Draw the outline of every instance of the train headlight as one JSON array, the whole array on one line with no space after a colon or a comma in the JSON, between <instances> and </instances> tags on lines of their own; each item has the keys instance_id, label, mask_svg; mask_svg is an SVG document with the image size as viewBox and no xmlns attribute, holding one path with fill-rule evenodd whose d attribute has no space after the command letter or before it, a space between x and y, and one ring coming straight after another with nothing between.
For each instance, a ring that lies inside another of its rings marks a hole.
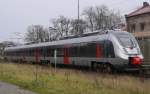
<instances>
[{"instance_id":1,"label":"train headlight","mask_svg":"<svg viewBox=\"0 0 150 94\"><path fill-rule=\"evenodd\" d=\"M142 63L142 59L138 57L129 57L129 61L131 65L140 65Z\"/></svg>"}]
</instances>

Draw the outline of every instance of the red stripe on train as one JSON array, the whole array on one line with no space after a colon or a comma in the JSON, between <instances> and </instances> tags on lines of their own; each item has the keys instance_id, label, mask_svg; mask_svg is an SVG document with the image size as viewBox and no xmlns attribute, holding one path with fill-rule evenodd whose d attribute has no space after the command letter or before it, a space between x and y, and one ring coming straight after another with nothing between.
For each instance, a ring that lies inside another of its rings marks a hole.
<instances>
[{"instance_id":1,"label":"red stripe on train","mask_svg":"<svg viewBox=\"0 0 150 94\"><path fill-rule=\"evenodd\" d=\"M37 47L35 50L35 59L36 63L39 63L40 61L39 57L40 57L39 49Z\"/></svg>"},{"instance_id":2,"label":"red stripe on train","mask_svg":"<svg viewBox=\"0 0 150 94\"><path fill-rule=\"evenodd\" d=\"M101 50L102 52L100 45L98 44L96 44L96 58L98 58L102 57L102 53Z\"/></svg>"},{"instance_id":3,"label":"red stripe on train","mask_svg":"<svg viewBox=\"0 0 150 94\"><path fill-rule=\"evenodd\" d=\"M69 57L68 50L67 48L66 48L64 48L64 64L69 64L69 58L68 55Z\"/></svg>"}]
</instances>

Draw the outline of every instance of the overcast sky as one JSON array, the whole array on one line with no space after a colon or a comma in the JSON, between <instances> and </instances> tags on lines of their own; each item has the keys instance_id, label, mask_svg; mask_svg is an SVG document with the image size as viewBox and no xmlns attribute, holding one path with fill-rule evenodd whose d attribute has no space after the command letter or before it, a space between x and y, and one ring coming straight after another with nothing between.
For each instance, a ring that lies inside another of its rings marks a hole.
<instances>
[{"instance_id":1,"label":"overcast sky","mask_svg":"<svg viewBox=\"0 0 150 94\"><path fill-rule=\"evenodd\" d=\"M66 17L72 18L76 18L77 16L77 0L0 0L0 42L5 40L10 41L10 40L17 41L12 38L16 38L14 32L18 32L22 33L22 34L26 32L28 26L34 24L40 24L45 26L49 26L50 22L50 19L55 18L61 15L68 16ZM143 1L145 1L150 2L150 0L80 0L80 12L85 8L89 6L103 5L107 5L110 9L119 10L123 14L121 15L127 14L137 8L142 5Z\"/></svg>"}]
</instances>

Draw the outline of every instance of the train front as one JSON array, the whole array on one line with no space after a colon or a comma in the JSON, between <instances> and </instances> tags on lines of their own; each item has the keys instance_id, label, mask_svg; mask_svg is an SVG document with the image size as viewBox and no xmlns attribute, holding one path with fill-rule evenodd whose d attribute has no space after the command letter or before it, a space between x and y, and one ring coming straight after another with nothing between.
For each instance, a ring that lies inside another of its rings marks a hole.
<instances>
[{"instance_id":1,"label":"train front","mask_svg":"<svg viewBox=\"0 0 150 94\"><path fill-rule=\"evenodd\" d=\"M115 45L119 45L116 47L117 56L127 62L123 63L124 65L125 67L126 65L126 69L130 70L139 69L140 65L141 65L143 60L143 56L139 47L138 43L134 37L129 33L116 33L115 35L118 42L119 43Z\"/></svg>"}]
</instances>

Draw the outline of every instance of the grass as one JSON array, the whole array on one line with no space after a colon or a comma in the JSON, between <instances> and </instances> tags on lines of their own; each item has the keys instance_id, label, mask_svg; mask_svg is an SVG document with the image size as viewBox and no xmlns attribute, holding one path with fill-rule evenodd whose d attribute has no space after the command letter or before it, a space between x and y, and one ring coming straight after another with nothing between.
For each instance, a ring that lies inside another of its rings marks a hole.
<instances>
[{"instance_id":1,"label":"grass","mask_svg":"<svg viewBox=\"0 0 150 94\"><path fill-rule=\"evenodd\" d=\"M150 94L150 80L146 80L143 82L139 80L139 78L127 76L106 75L98 73L86 72L84 72L79 70L69 69L57 69L57 70L56 74L54 68L44 66L25 64L10 63L6 62L8 63L0 63L0 80L6 82L14 84L19 86L22 88L30 90L36 92L40 94Z\"/></svg>"}]
</instances>

